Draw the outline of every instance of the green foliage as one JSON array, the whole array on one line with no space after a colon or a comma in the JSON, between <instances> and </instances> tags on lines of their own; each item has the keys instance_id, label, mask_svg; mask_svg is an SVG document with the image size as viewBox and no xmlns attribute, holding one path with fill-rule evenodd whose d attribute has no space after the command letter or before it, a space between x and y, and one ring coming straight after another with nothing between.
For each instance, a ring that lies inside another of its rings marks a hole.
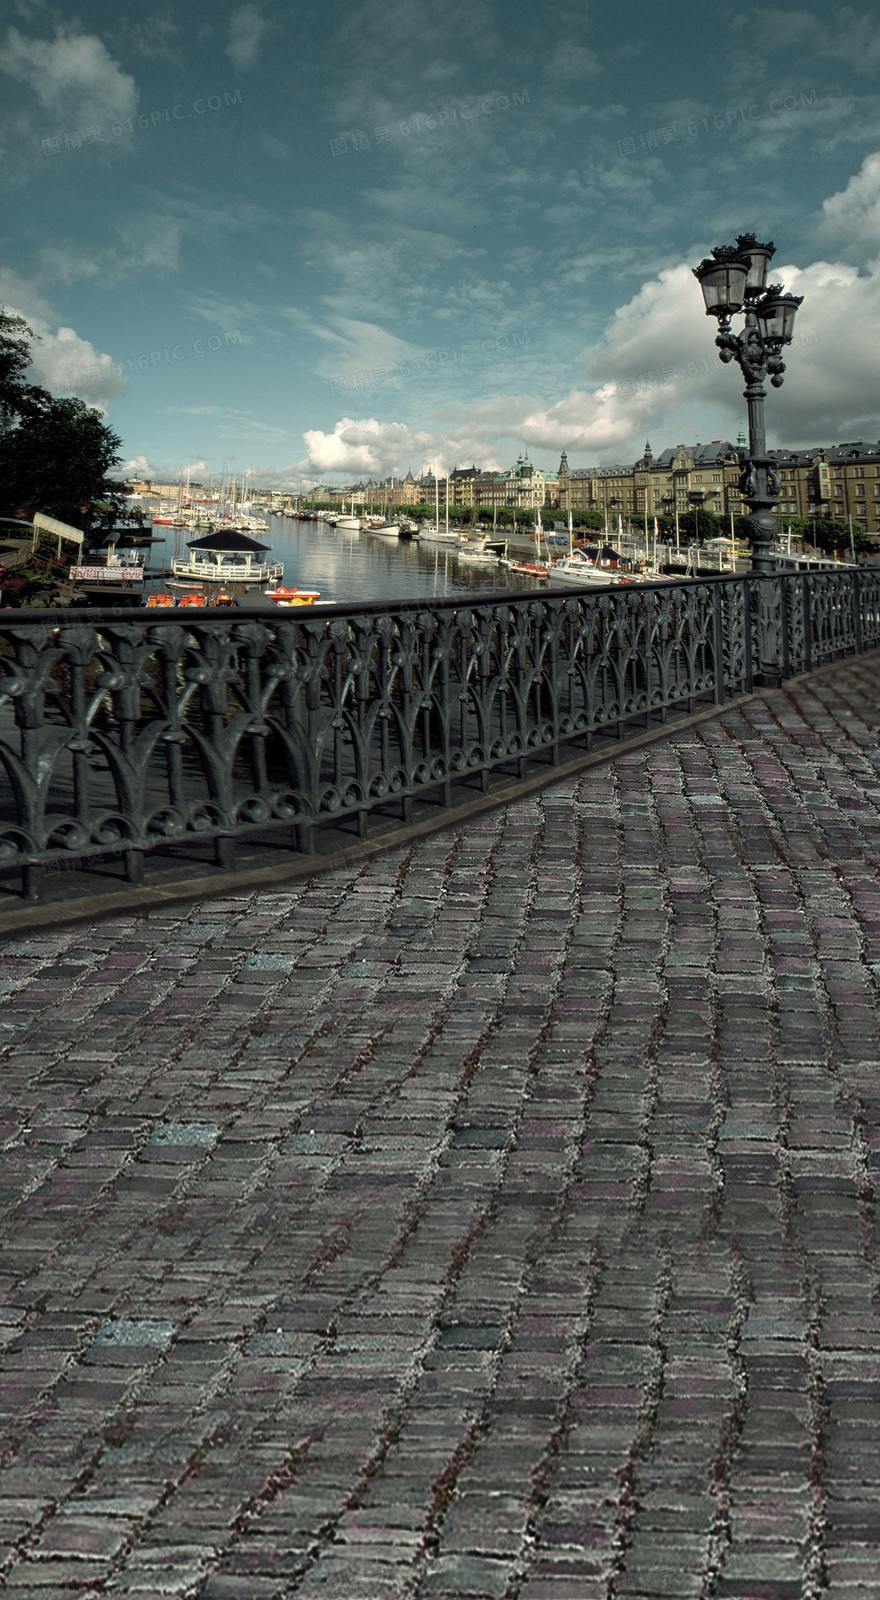
<instances>
[{"instance_id":1,"label":"green foliage","mask_svg":"<svg viewBox=\"0 0 880 1600\"><path fill-rule=\"evenodd\" d=\"M119 463L120 438L103 422L99 413L76 398L55 399L46 391L23 382L31 360L30 343L34 336L26 323L0 309L0 515L46 513L87 532L94 527L112 527L125 512L124 485L107 477L110 470Z\"/></svg>"},{"instance_id":2,"label":"green foliage","mask_svg":"<svg viewBox=\"0 0 880 1600\"><path fill-rule=\"evenodd\" d=\"M875 541L860 527L853 526L851 540L849 524L829 519L811 519L806 525L807 529L806 538L810 540L816 548L827 554L836 552L849 553L854 549L856 553L873 550Z\"/></svg>"},{"instance_id":3,"label":"green foliage","mask_svg":"<svg viewBox=\"0 0 880 1600\"><path fill-rule=\"evenodd\" d=\"M588 510L577 514L573 514L573 521L575 527L604 532L605 520L603 513L593 510Z\"/></svg>"},{"instance_id":4,"label":"green foliage","mask_svg":"<svg viewBox=\"0 0 880 1600\"><path fill-rule=\"evenodd\" d=\"M23 319L6 312L0 306L0 438L16 425L17 419L29 416L53 399L47 391L25 382L25 375L32 361L30 345L35 336Z\"/></svg>"},{"instance_id":5,"label":"green foliage","mask_svg":"<svg viewBox=\"0 0 880 1600\"><path fill-rule=\"evenodd\" d=\"M702 544L709 540L730 535L730 519L701 508L681 513L678 520L678 533L680 543L688 545L697 543ZM666 514L657 518L661 537L664 542L674 541L676 534L676 523L674 515ZM652 519L649 519L649 527L652 527Z\"/></svg>"}]
</instances>

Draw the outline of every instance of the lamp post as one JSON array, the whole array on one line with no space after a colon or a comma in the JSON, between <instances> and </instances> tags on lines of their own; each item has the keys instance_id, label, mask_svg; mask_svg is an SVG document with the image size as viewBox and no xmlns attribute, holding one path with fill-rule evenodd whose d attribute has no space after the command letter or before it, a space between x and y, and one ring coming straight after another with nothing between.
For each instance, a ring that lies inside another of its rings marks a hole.
<instances>
[{"instance_id":1,"label":"lamp post","mask_svg":"<svg viewBox=\"0 0 880 1600\"><path fill-rule=\"evenodd\" d=\"M785 293L780 285L766 285L769 262L776 250L772 243L758 244L753 233L739 236L735 246L720 246L694 270L703 293L707 314L718 318L716 341L723 364L736 359L745 378L749 428L749 454L739 487L751 513L746 522L753 554L753 569L762 574L772 573L776 566L769 549L778 530L771 512L779 492L779 480L767 455L764 420L765 376L777 388L782 385L785 366L779 351L792 340L795 314L803 298ZM730 317L742 312L745 320L742 334L732 333Z\"/></svg>"},{"instance_id":2,"label":"lamp post","mask_svg":"<svg viewBox=\"0 0 880 1600\"><path fill-rule=\"evenodd\" d=\"M781 387L785 368L780 352L792 340L795 314L803 298L785 293L781 285L767 285L767 270L775 249L773 243L760 244L753 233L738 236L735 246L718 246L694 271L702 290L707 314L718 318L716 341L723 364L736 359L745 379L749 429L749 454L738 486L751 514L744 520L752 553L752 569L759 577L770 578L777 570L771 547L779 529L772 511L781 484L767 453L764 421L765 379L769 374L772 387ZM778 616L767 585L761 584L760 617L763 668L756 680L769 687L781 681L778 663ZM741 335L732 332L730 318L741 312L745 323Z\"/></svg>"}]
</instances>

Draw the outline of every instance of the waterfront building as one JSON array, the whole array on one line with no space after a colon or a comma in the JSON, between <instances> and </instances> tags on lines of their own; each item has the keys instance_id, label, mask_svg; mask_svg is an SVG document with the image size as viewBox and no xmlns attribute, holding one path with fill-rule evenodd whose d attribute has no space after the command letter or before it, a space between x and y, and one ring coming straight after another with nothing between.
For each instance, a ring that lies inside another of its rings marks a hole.
<instances>
[{"instance_id":1,"label":"waterfront building","mask_svg":"<svg viewBox=\"0 0 880 1600\"><path fill-rule=\"evenodd\" d=\"M704 508L723 518L745 514L738 481L748 452L743 432L734 443L722 440L666 448L655 456L648 441L639 460L625 464L572 468L564 451L556 474L535 469L527 456L520 456L513 468L493 472L475 466L455 467L448 476L449 506L478 509L491 515L494 508L571 511L576 521L589 511L600 513L612 533L619 522L643 526L644 520ZM830 446L768 451L779 477L778 516L783 527L787 519L832 519L880 537L880 444L859 440ZM308 492L308 501L336 504L353 501L364 508L407 508L420 503L435 504L435 482L431 475L416 479L409 470L404 478L387 478L340 488L317 484ZM180 482L133 479L126 482L127 491L149 500L177 500ZM189 493L192 500L205 492L200 484L190 482ZM439 478L439 498L445 504L448 480Z\"/></svg>"},{"instance_id":2,"label":"waterfront building","mask_svg":"<svg viewBox=\"0 0 880 1600\"><path fill-rule=\"evenodd\" d=\"M703 507L721 517L746 514L738 483L747 451L742 434L735 445L725 440L666 449L655 457L648 442L639 461L624 465L571 469L564 451L558 471L559 508L577 519L589 510L602 514L613 532L619 517L624 524ZM845 523L852 516L853 528L880 535L880 445L858 441L825 448L768 451L781 482L776 512L783 523L786 518L828 518Z\"/></svg>"}]
</instances>

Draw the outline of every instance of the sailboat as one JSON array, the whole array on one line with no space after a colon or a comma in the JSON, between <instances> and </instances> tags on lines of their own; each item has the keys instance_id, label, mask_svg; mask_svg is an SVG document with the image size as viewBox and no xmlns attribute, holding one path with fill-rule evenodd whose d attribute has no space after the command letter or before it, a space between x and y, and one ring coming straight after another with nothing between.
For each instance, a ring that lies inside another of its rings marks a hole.
<instances>
[{"instance_id":1,"label":"sailboat","mask_svg":"<svg viewBox=\"0 0 880 1600\"><path fill-rule=\"evenodd\" d=\"M536 536L536 559L524 561L514 561L508 563L509 569L516 574L533 577L539 579L547 579L550 575L553 564L550 555L549 545L547 545L547 561L540 560L540 545L543 531L540 510L537 511Z\"/></svg>"},{"instance_id":2,"label":"sailboat","mask_svg":"<svg viewBox=\"0 0 880 1600\"><path fill-rule=\"evenodd\" d=\"M344 531L358 531L362 528L363 522L361 517L354 514L354 496L352 495L349 514L345 514L343 501L343 514L335 519L335 526Z\"/></svg>"},{"instance_id":3,"label":"sailboat","mask_svg":"<svg viewBox=\"0 0 880 1600\"><path fill-rule=\"evenodd\" d=\"M427 544L436 543L459 545L462 541L460 535L457 531L449 529L448 512L448 477L446 481L446 510L445 527L441 530L439 515L439 477L435 467L434 479L435 483L435 515L433 525L426 523L421 524L417 531L420 541Z\"/></svg>"}]
</instances>

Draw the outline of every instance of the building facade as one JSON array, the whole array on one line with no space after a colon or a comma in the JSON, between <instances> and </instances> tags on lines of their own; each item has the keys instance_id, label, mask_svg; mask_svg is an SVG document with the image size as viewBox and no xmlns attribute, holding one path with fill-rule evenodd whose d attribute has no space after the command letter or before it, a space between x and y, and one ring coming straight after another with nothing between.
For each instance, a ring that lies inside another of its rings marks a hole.
<instances>
[{"instance_id":1,"label":"building facade","mask_svg":"<svg viewBox=\"0 0 880 1600\"><path fill-rule=\"evenodd\" d=\"M558 474L560 508L575 519L589 510L605 516L610 531L615 531L618 523L636 522L702 508L723 517L748 514L738 486L747 448L742 434L735 445L723 440L666 450L655 458L648 443L642 458L631 465L571 470L564 452ZM880 444L857 442L801 451L769 451L780 481L776 512L782 522L787 518L848 520L868 534L880 534Z\"/></svg>"},{"instance_id":2,"label":"building facade","mask_svg":"<svg viewBox=\"0 0 880 1600\"><path fill-rule=\"evenodd\" d=\"M638 462L606 467L571 468L563 451L557 474L544 473L523 456L507 471L485 471L474 465L455 469L438 484L440 502L445 504L448 483L449 505L491 513L496 508L571 512L575 522L591 511L603 517L610 534L629 523L641 527L645 520L703 508L723 518L746 513L738 483L748 448L742 432L735 444L724 440L667 449L655 457L648 442ZM780 481L776 512L783 526L787 519L831 519L880 537L880 443L859 441L797 451L768 451ZM307 494L308 501L349 502L368 508L393 507L402 509L418 504L434 505L436 490L433 476L415 478L410 470L405 476L344 487L316 486ZM179 483L129 480L127 490L151 499L177 500ZM282 496L254 491L267 505ZM201 485L189 483L189 495L205 493Z\"/></svg>"}]
</instances>

